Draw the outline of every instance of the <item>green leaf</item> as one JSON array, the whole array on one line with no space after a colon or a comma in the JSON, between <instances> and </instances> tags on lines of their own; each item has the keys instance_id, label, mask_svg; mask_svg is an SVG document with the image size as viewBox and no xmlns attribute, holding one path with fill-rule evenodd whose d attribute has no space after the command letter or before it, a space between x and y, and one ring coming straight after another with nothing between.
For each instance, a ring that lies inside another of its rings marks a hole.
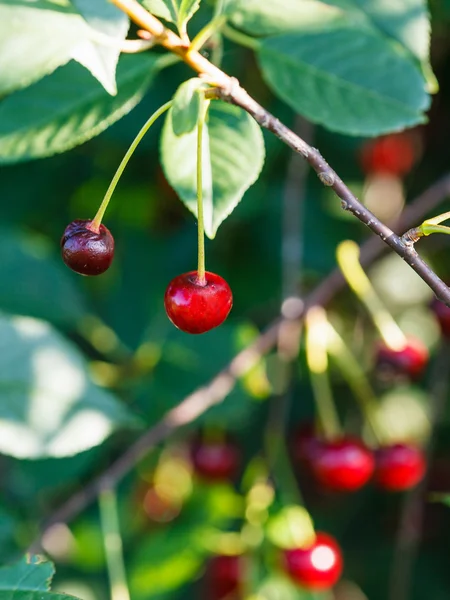
<instances>
[{"instance_id":1,"label":"green leaf","mask_svg":"<svg viewBox=\"0 0 450 600\"><path fill-rule=\"evenodd\" d=\"M35 458L71 456L100 444L118 427L135 425L135 421L121 403L108 392L94 385L88 373L87 364L78 350L50 326L42 321L24 317L9 318L4 316L0 318L0 452L20 458Z\"/></svg>"},{"instance_id":2,"label":"green leaf","mask_svg":"<svg viewBox=\"0 0 450 600\"><path fill-rule=\"evenodd\" d=\"M296 111L313 121L333 130L352 135L375 135L408 127L425 122L424 111L428 108L430 100L426 92L423 78L420 72L400 48L392 46L382 38L366 30L347 27L326 32L306 34L290 34L264 39L260 45L259 58L264 78L273 91Z\"/></svg>"},{"instance_id":3,"label":"green leaf","mask_svg":"<svg viewBox=\"0 0 450 600\"><path fill-rule=\"evenodd\" d=\"M118 95L112 98L87 71L76 63L72 62L29 88L15 93L0 103L0 163L10 163L48 156L65 151L96 136L126 114L141 100L157 70L164 65L164 57L159 59L153 54L123 56L119 63L117 73Z\"/></svg>"},{"instance_id":4,"label":"green leaf","mask_svg":"<svg viewBox=\"0 0 450 600\"><path fill-rule=\"evenodd\" d=\"M317 0L272 0L268 2L262 2L258 0L232 0L227 7L227 13L231 21L236 27L254 35L261 36L274 35L302 30L307 30L314 26L322 29L329 25L345 18L345 11L341 9Z\"/></svg>"},{"instance_id":5,"label":"green leaf","mask_svg":"<svg viewBox=\"0 0 450 600\"><path fill-rule=\"evenodd\" d=\"M51 249L44 239L29 232L25 234L10 229L0 228L0 280L4 283L0 288L0 310L40 318L61 325L75 326L88 311L84 299L76 286L75 279L59 258L54 257Z\"/></svg>"},{"instance_id":6,"label":"green leaf","mask_svg":"<svg viewBox=\"0 0 450 600\"><path fill-rule=\"evenodd\" d=\"M264 162L264 142L260 128L256 123L244 110L220 101L215 101L210 104L207 123L204 128L203 151L203 192L205 231L208 237L214 238L220 225L238 204L245 192L258 178ZM191 212L197 216L196 181L196 145L197 135L196 131L177 137L173 130L171 109L166 118L161 141L162 162L167 179Z\"/></svg>"},{"instance_id":7,"label":"green leaf","mask_svg":"<svg viewBox=\"0 0 450 600\"><path fill-rule=\"evenodd\" d=\"M398 0L394 2L387 0L379 0L375 2L371 0L330 0L329 3L346 11L349 18L362 24L366 23L381 33L398 42L412 54L422 65L423 71L432 92L437 91L437 82L430 65L430 32L431 28L428 8L426 0Z\"/></svg>"},{"instance_id":8,"label":"green leaf","mask_svg":"<svg viewBox=\"0 0 450 600\"><path fill-rule=\"evenodd\" d=\"M18 590L13 593L10 591L0 591L0 600L80 600L73 596L65 594L46 592L38 591L40 592L33 592Z\"/></svg>"},{"instance_id":9,"label":"green leaf","mask_svg":"<svg viewBox=\"0 0 450 600\"><path fill-rule=\"evenodd\" d=\"M73 50L80 41L89 37L89 29L83 19L70 6L58 4L44 0L37 0L27 3L16 0L0 0L0 96L10 93L16 89L30 85L69 61Z\"/></svg>"},{"instance_id":10,"label":"green leaf","mask_svg":"<svg viewBox=\"0 0 450 600\"><path fill-rule=\"evenodd\" d=\"M193 78L181 84L176 93L173 100L172 115L172 120L173 132L178 136L191 132L196 127L201 106L200 98L198 90L204 85L200 78Z\"/></svg>"},{"instance_id":11,"label":"green leaf","mask_svg":"<svg viewBox=\"0 0 450 600\"><path fill-rule=\"evenodd\" d=\"M143 4L151 13L177 25L180 34L186 33L186 26L188 22L199 8L200 4L200 0L144 0Z\"/></svg>"},{"instance_id":12,"label":"green leaf","mask_svg":"<svg viewBox=\"0 0 450 600\"><path fill-rule=\"evenodd\" d=\"M112 96L117 94L116 77L116 69L120 54L120 42L126 38L129 27L129 19L125 13L108 2L89 0L70 0L91 28L99 33L101 37L98 42L89 39L81 40L72 53L72 57L89 70ZM103 35L105 39L102 43Z\"/></svg>"},{"instance_id":13,"label":"green leaf","mask_svg":"<svg viewBox=\"0 0 450 600\"><path fill-rule=\"evenodd\" d=\"M52 578L55 571L53 563L40 556L32 555L27 554L18 561L12 565L0 568L0 590L10 590L11 594L10 598L15 598L14 592L20 591L21 592L28 591L32 592L41 591L49 591Z\"/></svg>"}]
</instances>

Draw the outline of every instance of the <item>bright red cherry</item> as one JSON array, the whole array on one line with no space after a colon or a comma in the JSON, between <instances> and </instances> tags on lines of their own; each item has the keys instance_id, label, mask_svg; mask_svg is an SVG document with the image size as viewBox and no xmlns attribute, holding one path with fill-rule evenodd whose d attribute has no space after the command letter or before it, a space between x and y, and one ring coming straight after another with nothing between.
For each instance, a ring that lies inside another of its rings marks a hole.
<instances>
[{"instance_id":1,"label":"bright red cherry","mask_svg":"<svg viewBox=\"0 0 450 600\"><path fill-rule=\"evenodd\" d=\"M240 452L236 445L228 441L205 441L201 440L194 443L191 449L191 457L194 469L197 474L207 480L212 481L224 481L232 479L235 475L238 469L240 461Z\"/></svg>"},{"instance_id":2,"label":"bright red cherry","mask_svg":"<svg viewBox=\"0 0 450 600\"><path fill-rule=\"evenodd\" d=\"M315 541L309 546L302 548L289 549L284 551L284 562L285 568L293 580L300 584L307 589L315 590L331 588L339 579L341 575L343 567L343 562L341 550L335 539L326 533L318 532Z\"/></svg>"},{"instance_id":3,"label":"bright red cherry","mask_svg":"<svg viewBox=\"0 0 450 600\"><path fill-rule=\"evenodd\" d=\"M211 558L208 565L206 574L208 585L208 597L211 600L221 600L226 598L230 600L239 597L239 590L242 577L242 568L240 556L219 555Z\"/></svg>"},{"instance_id":4,"label":"bright red cherry","mask_svg":"<svg viewBox=\"0 0 450 600\"><path fill-rule=\"evenodd\" d=\"M379 344L376 353L376 362L377 370L384 374L408 376L411 379L419 379L428 363L429 357L428 349L420 340L413 338L408 338L406 345L402 349L398 350L390 348L384 343Z\"/></svg>"},{"instance_id":5,"label":"bright red cherry","mask_svg":"<svg viewBox=\"0 0 450 600\"><path fill-rule=\"evenodd\" d=\"M416 159L416 150L413 140L409 134L400 133L386 136L367 142L363 147L361 155L361 161L364 172L368 174L381 173L401 176L405 175L410 171L414 164Z\"/></svg>"},{"instance_id":6,"label":"bright red cherry","mask_svg":"<svg viewBox=\"0 0 450 600\"><path fill-rule=\"evenodd\" d=\"M226 281L218 275L210 272L205 273L206 285L201 285L198 280L197 271L192 271L175 277L169 284L165 294L165 308L169 318L175 326L185 332L193 334L200 334L208 331L222 324L227 317L232 307L233 300L231 290Z\"/></svg>"},{"instance_id":7,"label":"bright red cherry","mask_svg":"<svg viewBox=\"0 0 450 600\"><path fill-rule=\"evenodd\" d=\"M106 271L110 266L114 256L114 240L109 230L101 223L98 233L92 229L92 221L88 220L75 220L67 226L62 237L61 242L62 258L66 265L74 271L80 274L91 276L98 275Z\"/></svg>"},{"instance_id":8,"label":"bright red cherry","mask_svg":"<svg viewBox=\"0 0 450 600\"><path fill-rule=\"evenodd\" d=\"M440 326L442 334L448 339L450 336L450 308L442 302L436 298L434 298L430 305L431 310L433 311L438 322Z\"/></svg>"},{"instance_id":9,"label":"bright red cherry","mask_svg":"<svg viewBox=\"0 0 450 600\"><path fill-rule=\"evenodd\" d=\"M375 463L373 454L360 440L349 438L344 438L333 441L323 441L315 450L311 460L311 467L314 475L325 487L340 491L355 491L367 483L373 474Z\"/></svg>"},{"instance_id":10,"label":"bright red cherry","mask_svg":"<svg viewBox=\"0 0 450 600\"><path fill-rule=\"evenodd\" d=\"M397 444L389 446L383 447L378 450L376 454L375 481L381 488L391 491L400 491L412 488L420 482L424 475L426 470L426 460L423 451L418 447L408 444Z\"/></svg>"}]
</instances>

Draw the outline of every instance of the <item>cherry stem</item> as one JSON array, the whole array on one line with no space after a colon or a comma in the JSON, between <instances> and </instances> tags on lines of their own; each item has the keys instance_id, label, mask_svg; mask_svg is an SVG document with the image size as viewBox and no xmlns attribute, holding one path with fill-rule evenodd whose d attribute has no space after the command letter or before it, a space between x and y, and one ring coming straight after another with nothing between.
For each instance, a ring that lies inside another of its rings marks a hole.
<instances>
[{"instance_id":1,"label":"cherry stem","mask_svg":"<svg viewBox=\"0 0 450 600\"><path fill-rule=\"evenodd\" d=\"M377 399L375 394L364 371L361 367L359 362L343 339L330 322L328 321L327 333L328 351L335 361L343 377L347 382L355 397L366 420L370 427L375 441L381 446L382 437L376 419Z\"/></svg>"},{"instance_id":2,"label":"cherry stem","mask_svg":"<svg viewBox=\"0 0 450 600\"><path fill-rule=\"evenodd\" d=\"M203 195L203 130L209 105L209 101L201 94L201 104L197 128L197 210L198 232L198 256L197 279L198 286L206 286L205 265L205 253L204 230Z\"/></svg>"},{"instance_id":3,"label":"cherry stem","mask_svg":"<svg viewBox=\"0 0 450 600\"><path fill-rule=\"evenodd\" d=\"M126 579L126 573L123 556L122 540L120 529L117 500L116 492L110 488L106 488L99 494L99 502L101 526L103 537L104 546L111 591L111 600L130 600L130 596Z\"/></svg>"},{"instance_id":4,"label":"cherry stem","mask_svg":"<svg viewBox=\"0 0 450 600\"><path fill-rule=\"evenodd\" d=\"M333 439L340 436L342 431L338 415L335 406L328 374L327 335L327 323L326 314L323 308L318 306L314 306L308 310L305 318L306 326L306 357L312 385L315 403L317 408L320 427L326 439Z\"/></svg>"},{"instance_id":5,"label":"cherry stem","mask_svg":"<svg viewBox=\"0 0 450 600\"><path fill-rule=\"evenodd\" d=\"M365 306L373 322L387 346L394 350L399 350L405 347L407 342L406 337L376 292L366 274L361 266L359 259L360 250L358 245L350 239L340 243L337 249L337 259L339 266L348 285L359 299Z\"/></svg>"},{"instance_id":6,"label":"cherry stem","mask_svg":"<svg viewBox=\"0 0 450 600\"><path fill-rule=\"evenodd\" d=\"M131 144L123 158L109 186L96 215L89 225L89 229L98 234L101 223L110 200L120 178L136 148L149 129L158 118L172 106L172 100L163 105L153 113L141 129Z\"/></svg>"}]
</instances>

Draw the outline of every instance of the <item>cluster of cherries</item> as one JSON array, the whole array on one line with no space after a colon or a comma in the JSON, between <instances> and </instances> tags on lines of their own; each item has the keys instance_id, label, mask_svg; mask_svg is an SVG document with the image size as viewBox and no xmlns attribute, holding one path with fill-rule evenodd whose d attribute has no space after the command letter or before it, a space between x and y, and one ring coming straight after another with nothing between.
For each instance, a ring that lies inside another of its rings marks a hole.
<instances>
[{"instance_id":1,"label":"cluster of cherries","mask_svg":"<svg viewBox=\"0 0 450 600\"><path fill-rule=\"evenodd\" d=\"M164 301L167 314L174 325L183 331L192 334L199 334L204 333L222 324L231 310L233 301L231 289L225 280L220 276L210 272L205 272L205 281L200 281L196 270L175 277L169 284L166 290ZM95 276L104 273L111 265L114 255L114 239L108 228L102 224L97 226L92 220L75 220L67 226L61 240L62 257L66 265L77 273L88 276Z\"/></svg>"},{"instance_id":2,"label":"cluster of cherries","mask_svg":"<svg viewBox=\"0 0 450 600\"><path fill-rule=\"evenodd\" d=\"M333 586L340 578L343 567L342 551L334 538L329 534L322 532L317 532L314 541L308 545L296 548L282 550L279 557L280 567L297 583L306 589L315 590L327 589ZM240 453L238 448L235 444L228 440L204 442L198 439L191 447L191 459L194 471L203 480L213 482L232 480L238 472L240 463ZM239 591L244 577L243 570L244 559L240 556L219 555L213 557L209 562L207 570L208 597L212 600L221 600L225 598L239 598Z\"/></svg>"}]
</instances>

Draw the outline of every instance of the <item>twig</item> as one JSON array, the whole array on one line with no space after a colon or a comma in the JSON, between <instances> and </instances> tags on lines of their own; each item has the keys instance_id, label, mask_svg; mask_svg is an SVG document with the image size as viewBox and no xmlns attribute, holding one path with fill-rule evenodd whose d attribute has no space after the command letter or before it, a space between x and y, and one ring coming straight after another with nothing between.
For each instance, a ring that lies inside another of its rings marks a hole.
<instances>
[{"instance_id":1,"label":"twig","mask_svg":"<svg viewBox=\"0 0 450 600\"><path fill-rule=\"evenodd\" d=\"M428 481L427 473L420 483L405 496L399 524L393 562L389 598L393 600L409 600L414 563L418 553L422 531ZM429 419L431 427L430 438L426 448L427 465L429 466L434 447L434 428L443 415L448 394L449 382L448 378L449 360L449 346L448 342L443 342L436 358L431 378L432 384L429 407Z\"/></svg>"},{"instance_id":2,"label":"twig","mask_svg":"<svg viewBox=\"0 0 450 600\"><path fill-rule=\"evenodd\" d=\"M205 58L197 51L187 46L183 40L142 7L137 0L111 0L115 5L122 10L138 25L147 30L155 37L155 41L177 55L215 88L215 93L217 97L243 108L263 127L272 132L294 151L300 153L315 171L323 184L332 188L341 201L342 208L350 212L375 233L401 257L429 286L440 300L450 306L450 289L434 272L417 253L412 244L404 243L399 236L383 223L361 203L321 155L319 151L311 146L254 100L239 84L235 78L229 76Z\"/></svg>"},{"instance_id":3,"label":"twig","mask_svg":"<svg viewBox=\"0 0 450 600\"><path fill-rule=\"evenodd\" d=\"M139 461L147 452L169 437L172 431L180 426L189 424L211 407L223 401L233 388L237 379L245 374L257 363L261 356L267 353L278 343L280 328L290 326L294 323L299 324L307 307L317 304L326 305L346 284L338 268L322 281L307 297L304 302L296 299L284 303L284 316L275 320L251 345L237 354L228 365L207 384L186 397L158 423L146 432L111 465L84 488L76 492L52 514L50 518L42 524L39 538L29 551L39 551L40 539L47 529L56 523L70 521L95 500L102 489L118 483ZM404 212L396 224L407 229L412 220L416 221L435 208L450 192L450 174L447 174L418 197ZM367 267L387 249L377 238L371 238L361 247L361 262Z\"/></svg>"}]
</instances>

